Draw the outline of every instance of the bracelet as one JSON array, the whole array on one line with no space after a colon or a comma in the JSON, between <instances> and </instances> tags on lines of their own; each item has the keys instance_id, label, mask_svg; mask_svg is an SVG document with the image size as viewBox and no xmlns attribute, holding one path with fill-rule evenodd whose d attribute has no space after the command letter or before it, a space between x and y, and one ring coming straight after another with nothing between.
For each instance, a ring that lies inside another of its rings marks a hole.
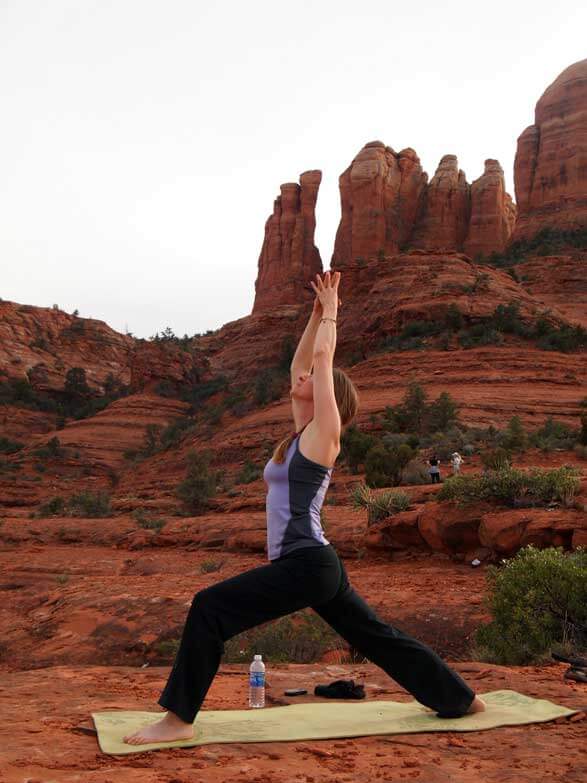
<instances>
[{"instance_id":1,"label":"bracelet","mask_svg":"<svg viewBox=\"0 0 587 783\"><path fill-rule=\"evenodd\" d=\"M329 320L334 322L335 323L337 322L336 319L327 317L319 319L321 320L319 321L322 322Z\"/></svg>"}]
</instances>

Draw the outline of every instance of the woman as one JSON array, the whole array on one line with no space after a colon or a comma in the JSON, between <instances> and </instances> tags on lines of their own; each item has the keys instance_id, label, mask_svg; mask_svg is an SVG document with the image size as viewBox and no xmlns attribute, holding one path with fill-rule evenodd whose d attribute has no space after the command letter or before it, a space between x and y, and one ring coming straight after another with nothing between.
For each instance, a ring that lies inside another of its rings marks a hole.
<instances>
[{"instance_id":1,"label":"woman","mask_svg":"<svg viewBox=\"0 0 587 783\"><path fill-rule=\"evenodd\" d=\"M435 453L428 460L430 478L432 483L440 483L440 461Z\"/></svg>"},{"instance_id":2,"label":"woman","mask_svg":"<svg viewBox=\"0 0 587 783\"><path fill-rule=\"evenodd\" d=\"M457 475L460 473L461 465L463 461L462 456L456 451L451 454L451 460L453 475Z\"/></svg>"},{"instance_id":3,"label":"woman","mask_svg":"<svg viewBox=\"0 0 587 783\"><path fill-rule=\"evenodd\" d=\"M349 377L333 367L340 272L328 273L311 283L316 296L312 313L291 364L291 398L295 431L281 442L265 468L264 477L268 486L267 505L268 564L203 589L194 596L170 677L157 703L168 710L163 719L123 738L128 745L192 738L194 721L219 666L226 640L252 627L310 606L362 655L377 664L421 702L446 718L486 709L484 702L431 649L381 621L350 585L343 565L324 535L320 522L320 510L340 447L341 431L350 424L358 409L358 395Z\"/></svg>"}]
</instances>

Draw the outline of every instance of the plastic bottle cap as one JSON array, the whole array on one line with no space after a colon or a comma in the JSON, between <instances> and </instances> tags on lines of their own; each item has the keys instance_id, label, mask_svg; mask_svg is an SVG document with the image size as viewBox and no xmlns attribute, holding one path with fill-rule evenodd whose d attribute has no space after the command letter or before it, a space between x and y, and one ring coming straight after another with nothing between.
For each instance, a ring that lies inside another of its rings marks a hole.
<instances>
[{"instance_id":1,"label":"plastic bottle cap","mask_svg":"<svg viewBox=\"0 0 587 783\"><path fill-rule=\"evenodd\" d=\"M254 656L254 660L262 660L262 655L258 654L255 654Z\"/></svg>"}]
</instances>

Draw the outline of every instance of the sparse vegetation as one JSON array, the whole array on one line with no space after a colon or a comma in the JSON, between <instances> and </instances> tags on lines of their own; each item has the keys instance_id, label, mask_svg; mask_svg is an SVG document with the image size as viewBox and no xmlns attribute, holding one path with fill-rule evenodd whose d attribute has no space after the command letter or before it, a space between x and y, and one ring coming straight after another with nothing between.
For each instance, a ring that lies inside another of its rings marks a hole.
<instances>
[{"instance_id":1,"label":"sparse vegetation","mask_svg":"<svg viewBox=\"0 0 587 783\"><path fill-rule=\"evenodd\" d=\"M396 513L407 510L410 506L411 502L409 497L406 492L388 490L380 493L374 493L366 483L359 483L352 488L349 494L354 510L366 508L368 513L368 525L378 522Z\"/></svg>"},{"instance_id":2,"label":"sparse vegetation","mask_svg":"<svg viewBox=\"0 0 587 783\"><path fill-rule=\"evenodd\" d=\"M54 436L43 446L37 448L32 451L33 455L41 459L48 459L60 457L64 455L66 451L61 445L58 437Z\"/></svg>"},{"instance_id":3,"label":"sparse vegetation","mask_svg":"<svg viewBox=\"0 0 587 783\"><path fill-rule=\"evenodd\" d=\"M382 441L370 448L365 458L365 479L368 486L375 488L380 487L395 486L400 483L404 468L413 460L415 453L411 447L406 443L396 446L386 446Z\"/></svg>"},{"instance_id":4,"label":"sparse vegetation","mask_svg":"<svg viewBox=\"0 0 587 783\"><path fill-rule=\"evenodd\" d=\"M529 545L518 552L514 558L502 561L501 566L489 566L487 572L490 594L487 602L494 619L477 631L474 658L504 665L523 665L548 659L553 651L564 654L579 653L587 649L587 550L580 548L566 555L561 548L537 549Z\"/></svg>"},{"instance_id":5,"label":"sparse vegetation","mask_svg":"<svg viewBox=\"0 0 587 783\"><path fill-rule=\"evenodd\" d=\"M106 517L111 515L110 495L104 490L95 491L83 490L72 494L67 500L61 496L55 496L48 501L40 505L37 511L30 515L35 518L43 518L53 516L85 517L94 518Z\"/></svg>"},{"instance_id":6,"label":"sparse vegetation","mask_svg":"<svg viewBox=\"0 0 587 783\"><path fill-rule=\"evenodd\" d=\"M481 453L481 461L484 468L490 471L500 471L508 469L511 467L511 455L510 451L502 447L498 447L493 449L488 450Z\"/></svg>"},{"instance_id":7,"label":"sparse vegetation","mask_svg":"<svg viewBox=\"0 0 587 783\"><path fill-rule=\"evenodd\" d=\"M132 514L138 525L144 529L153 530L158 533L162 530L166 523L166 520L158 517L143 509L135 509Z\"/></svg>"},{"instance_id":8,"label":"sparse vegetation","mask_svg":"<svg viewBox=\"0 0 587 783\"><path fill-rule=\"evenodd\" d=\"M262 467L247 459L243 467L235 479L236 484L250 483L258 479L262 476Z\"/></svg>"},{"instance_id":9,"label":"sparse vegetation","mask_svg":"<svg viewBox=\"0 0 587 783\"><path fill-rule=\"evenodd\" d=\"M308 663L319 661L327 650L340 649L342 645L340 638L330 626L311 610L305 610L262 625L241 633L226 642L223 662L228 663L251 662L254 653L262 650L264 660L271 663Z\"/></svg>"},{"instance_id":10,"label":"sparse vegetation","mask_svg":"<svg viewBox=\"0 0 587 783\"><path fill-rule=\"evenodd\" d=\"M216 493L216 485L220 478L220 472L210 472L210 453L199 453L192 450L187 454L187 473L185 478L178 486L176 490L176 496L182 501L187 512L195 514L203 514L210 506L210 502Z\"/></svg>"},{"instance_id":11,"label":"sparse vegetation","mask_svg":"<svg viewBox=\"0 0 587 783\"><path fill-rule=\"evenodd\" d=\"M220 560L206 560L201 563L200 569L202 573L210 573L215 572L221 569L224 565L224 561Z\"/></svg>"},{"instance_id":12,"label":"sparse vegetation","mask_svg":"<svg viewBox=\"0 0 587 783\"><path fill-rule=\"evenodd\" d=\"M0 453L7 454L12 454L17 452L23 448L24 444L20 442L12 440L8 438L4 437L0 437Z\"/></svg>"},{"instance_id":13,"label":"sparse vegetation","mask_svg":"<svg viewBox=\"0 0 587 783\"><path fill-rule=\"evenodd\" d=\"M480 257L475 261L499 268L508 268L524 261L528 255L537 255L542 256L557 253L564 249L573 248L583 249L587 248L587 228L566 231L552 228L543 228L534 237L516 242L510 245L504 253L493 253L486 257Z\"/></svg>"},{"instance_id":14,"label":"sparse vegetation","mask_svg":"<svg viewBox=\"0 0 587 783\"><path fill-rule=\"evenodd\" d=\"M385 431L394 432L409 433L418 436L436 431L440 429L445 429L458 423L458 406L450 394L444 392L433 402L429 402L425 389L418 382L410 382L402 402L394 407L388 405L384 411L382 425Z\"/></svg>"},{"instance_id":15,"label":"sparse vegetation","mask_svg":"<svg viewBox=\"0 0 587 783\"><path fill-rule=\"evenodd\" d=\"M511 506L519 505L542 506L557 502L570 507L580 485L579 472L576 468L564 466L556 469L545 470L536 468L529 471L516 470L511 468L479 474L458 475L448 478L443 485L438 496L440 500L451 500L463 505L484 501L495 501Z\"/></svg>"}]
</instances>

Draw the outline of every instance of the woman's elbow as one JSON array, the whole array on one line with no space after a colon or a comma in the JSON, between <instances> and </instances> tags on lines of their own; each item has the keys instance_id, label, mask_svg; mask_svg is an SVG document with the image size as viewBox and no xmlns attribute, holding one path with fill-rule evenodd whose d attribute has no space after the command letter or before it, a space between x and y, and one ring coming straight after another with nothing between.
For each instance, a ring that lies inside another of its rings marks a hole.
<instances>
[{"instance_id":1,"label":"woman's elbow","mask_svg":"<svg viewBox=\"0 0 587 783\"><path fill-rule=\"evenodd\" d=\"M334 351L328 347L324 346L325 347L320 347L314 350L313 357L313 364L322 363L328 363L332 364L334 357Z\"/></svg>"}]
</instances>

